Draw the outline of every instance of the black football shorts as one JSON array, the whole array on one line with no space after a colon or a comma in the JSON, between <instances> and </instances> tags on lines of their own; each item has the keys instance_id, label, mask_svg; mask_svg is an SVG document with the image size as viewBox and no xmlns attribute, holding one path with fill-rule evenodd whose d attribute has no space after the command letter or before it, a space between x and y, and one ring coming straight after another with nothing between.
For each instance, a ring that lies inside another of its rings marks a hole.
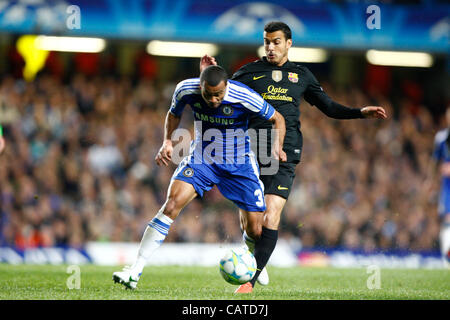
<instances>
[{"instance_id":1,"label":"black football shorts","mask_svg":"<svg viewBox=\"0 0 450 320\"><path fill-rule=\"evenodd\" d=\"M292 186L295 175L295 170L297 163L289 162L279 162L279 169L275 174L271 175L260 175L260 180L263 182L265 190L264 189L264 194L274 194L279 196L287 200L291 191Z\"/></svg>"}]
</instances>

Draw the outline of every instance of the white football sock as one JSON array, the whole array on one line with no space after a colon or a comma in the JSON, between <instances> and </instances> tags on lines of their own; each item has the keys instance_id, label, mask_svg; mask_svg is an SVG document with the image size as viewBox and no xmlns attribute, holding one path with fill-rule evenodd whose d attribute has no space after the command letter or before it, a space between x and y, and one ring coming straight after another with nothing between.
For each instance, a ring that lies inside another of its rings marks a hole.
<instances>
[{"instance_id":1,"label":"white football sock","mask_svg":"<svg viewBox=\"0 0 450 320\"><path fill-rule=\"evenodd\" d=\"M155 250L159 248L165 239L168 233L171 223L172 225L173 220L159 211L155 216L150 222L147 227L141 240L137 259L132 268L136 275L140 276L148 260Z\"/></svg>"},{"instance_id":2,"label":"white football sock","mask_svg":"<svg viewBox=\"0 0 450 320\"><path fill-rule=\"evenodd\" d=\"M247 246L249 251L252 253L254 253L255 247L255 240L251 238L251 237L247 235L246 231L244 231L243 235L243 239Z\"/></svg>"},{"instance_id":3,"label":"white football sock","mask_svg":"<svg viewBox=\"0 0 450 320\"><path fill-rule=\"evenodd\" d=\"M450 222L447 222L442 225L440 232L440 243L441 251L445 266L449 266L447 255L450 249Z\"/></svg>"}]
</instances>

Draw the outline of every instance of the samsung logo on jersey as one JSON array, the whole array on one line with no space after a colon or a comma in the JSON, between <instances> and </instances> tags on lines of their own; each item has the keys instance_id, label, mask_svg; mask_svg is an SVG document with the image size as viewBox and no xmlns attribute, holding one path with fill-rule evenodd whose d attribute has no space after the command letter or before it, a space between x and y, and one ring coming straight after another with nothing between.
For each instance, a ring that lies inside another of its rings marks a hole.
<instances>
[{"instance_id":1,"label":"samsung logo on jersey","mask_svg":"<svg viewBox=\"0 0 450 320\"><path fill-rule=\"evenodd\" d=\"M195 112L195 115L196 119L214 124L227 125L233 125L234 123L234 119L230 119L217 117L209 116L204 114L198 113L200 112Z\"/></svg>"}]
</instances>

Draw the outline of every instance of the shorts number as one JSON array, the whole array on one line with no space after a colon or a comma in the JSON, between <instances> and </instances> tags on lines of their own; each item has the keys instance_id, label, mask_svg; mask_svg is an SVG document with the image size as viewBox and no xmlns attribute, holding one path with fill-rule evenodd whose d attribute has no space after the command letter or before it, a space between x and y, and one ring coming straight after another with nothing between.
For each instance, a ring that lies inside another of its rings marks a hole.
<instances>
[{"instance_id":1,"label":"shorts number","mask_svg":"<svg viewBox=\"0 0 450 320\"><path fill-rule=\"evenodd\" d=\"M258 207L263 207L264 205L264 199L262 193L263 192L259 189L255 190L254 195L258 198L258 202L257 200L256 204Z\"/></svg>"}]
</instances>

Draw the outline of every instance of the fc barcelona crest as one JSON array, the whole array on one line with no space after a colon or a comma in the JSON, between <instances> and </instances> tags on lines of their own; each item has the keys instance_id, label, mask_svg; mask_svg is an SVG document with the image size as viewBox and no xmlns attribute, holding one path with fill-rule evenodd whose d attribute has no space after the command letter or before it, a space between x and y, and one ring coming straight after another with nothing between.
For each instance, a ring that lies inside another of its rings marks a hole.
<instances>
[{"instance_id":1,"label":"fc barcelona crest","mask_svg":"<svg viewBox=\"0 0 450 320\"><path fill-rule=\"evenodd\" d=\"M288 74L288 78L291 82L296 83L298 82L298 74L296 73L289 72Z\"/></svg>"},{"instance_id":2,"label":"fc barcelona crest","mask_svg":"<svg viewBox=\"0 0 450 320\"><path fill-rule=\"evenodd\" d=\"M272 73L272 79L276 82L278 82L282 80L282 71L280 70L273 70Z\"/></svg>"}]
</instances>

